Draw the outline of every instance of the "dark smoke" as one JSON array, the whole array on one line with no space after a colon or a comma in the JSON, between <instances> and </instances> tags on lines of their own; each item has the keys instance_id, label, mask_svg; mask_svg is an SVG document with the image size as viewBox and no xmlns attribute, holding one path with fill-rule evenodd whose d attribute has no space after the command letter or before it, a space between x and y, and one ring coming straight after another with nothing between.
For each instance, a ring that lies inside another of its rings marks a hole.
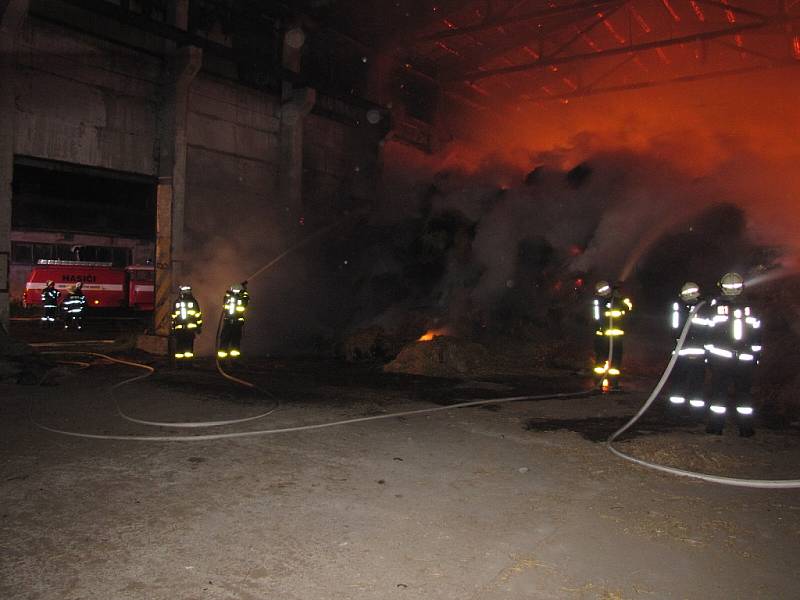
<instances>
[{"instance_id":1,"label":"dark smoke","mask_svg":"<svg viewBox=\"0 0 800 600\"><path fill-rule=\"evenodd\" d=\"M373 325L410 340L432 327L447 327L458 336L479 341L501 337L522 338L544 331L553 336L581 330L588 290L598 278L616 280L632 256L636 257L626 284L652 306L665 303L687 278L712 286L721 273L734 268L750 273L770 266L779 252L751 238L747 211L734 203L724 176L692 178L653 155L621 150L596 154L579 163L562 168L563 156L531 156L527 171L487 160L479 171L418 169L417 180L387 177L387 186L369 211L347 218L320 240L295 252L251 284L253 305L246 332L245 351L274 354L336 354L348 333ZM273 239L251 233L228 244L210 244L207 255L213 267L197 280L219 288L219 298L208 296L209 307L216 309L225 287L272 258L295 239L276 231ZM506 184L502 187L493 183L500 176Z\"/></svg>"}]
</instances>

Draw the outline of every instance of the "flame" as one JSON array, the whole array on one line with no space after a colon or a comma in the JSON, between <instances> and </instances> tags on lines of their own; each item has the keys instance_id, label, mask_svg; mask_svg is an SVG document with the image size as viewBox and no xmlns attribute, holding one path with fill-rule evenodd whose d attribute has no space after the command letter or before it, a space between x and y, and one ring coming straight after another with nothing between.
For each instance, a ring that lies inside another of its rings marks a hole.
<instances>
[{"instance_id":1,"label":"flame","mask_svg":"<svg viewBox=\"0 0 800 600\"><path fill-rule=\"evenodd\" d=\"M438 329L431 329L427 331L421 336L420 336L417 341L420 342L432 341L435 337L444 336L449 334L449 330L446 328L440 328Z\"/></svg>"}]
</instances>

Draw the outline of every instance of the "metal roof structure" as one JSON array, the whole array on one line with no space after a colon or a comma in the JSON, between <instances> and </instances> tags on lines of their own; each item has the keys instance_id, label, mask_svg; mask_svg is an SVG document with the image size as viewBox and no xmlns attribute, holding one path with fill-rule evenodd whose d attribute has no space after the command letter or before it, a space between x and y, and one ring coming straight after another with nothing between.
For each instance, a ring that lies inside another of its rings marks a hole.
<instances>
[{"instance_id":1,"label":"metal roof structure","mask_svg":"<svg viewBox=\"0 0 800 600\"><path fill-rule=\"evenodd\" d=\"M413 3L427 18L418 17L393 50L406 67L433 78L445 93L480 107L486 98L497 97L531 101L566 100L572 97L738 74L756 70L800 65L800 0L476 0L471 2ZM395 9L402 12L404 2L393 2Z\"/></svg>"}]
</instances>

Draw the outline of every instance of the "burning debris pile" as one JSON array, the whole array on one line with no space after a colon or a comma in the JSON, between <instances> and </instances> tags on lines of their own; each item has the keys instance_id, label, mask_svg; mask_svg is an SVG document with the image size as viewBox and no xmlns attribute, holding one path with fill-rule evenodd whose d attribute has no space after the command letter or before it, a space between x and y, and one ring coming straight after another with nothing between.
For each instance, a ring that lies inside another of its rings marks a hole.
<instances>
[{"instance_id":1,"label":"burning debris pile","mask_svg":"<svg viewBox=\"0 0 800 600\"><path fill-rule=\"evenodd\" d=\"M773 264L779 251L752 240L745 211L740 206L718 199L731 197L706 180L691 180L661 164L654 173L650 157L618 152L598 155L569 169L542 166L518 177L519 185L504 188L482 184L484 176L439 171L426 183L409 190L383 212L373 214L356 229L322 245L321 254L344 284L336 287L341 309L331 330L349 332L331 342L349 360L392 361L387 368L398 371L458 374L479 364L484 370L510 371L505 357L519 356L530 373L549 368L584 370L591 344L588 305L592 281L615 278L626 271L626 288L637 299L637 310L664 312L686 278L697 280L711 293L720 274L734 267L746 272ZM426 345L418 339L430 329L446 329L446 335Z\"/></svg>"},{"instance_id":2,"label":"burning debris pile","mask_svg":"<svg viewBox=\"0 0 800 600\"><path fill-rule=\"evenodd\" d=\"M430 376L438 376L442 377L484 374L489 361L489 354L486 348L480 344L449 336L441 335L433 337L432 333L429 339L421 339L404 347L393 361L384 366L384 370L390 372L398 372Z\"/></svg>"}]
</instances>

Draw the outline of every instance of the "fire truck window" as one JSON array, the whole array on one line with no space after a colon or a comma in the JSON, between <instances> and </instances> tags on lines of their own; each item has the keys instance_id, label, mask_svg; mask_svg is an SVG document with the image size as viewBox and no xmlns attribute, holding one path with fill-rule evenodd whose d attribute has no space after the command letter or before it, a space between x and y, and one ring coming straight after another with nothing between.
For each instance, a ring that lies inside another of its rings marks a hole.
<instances>
[{"instance_id":1,"label":"fire truck window","mask_svg":"<svg viewBox=\"0 0 800 600\"><path fill-rule=\"evenodd\" d=\"M45 260L53 260L53 246L49 244L35 244L33 250L33 257L34 261Z\"/></svg>"},{"instance_id":2,"label":"fire truck window","mask_svg":"<svg viewBox=\"0 0 800 600\"><path fill-rule=\"evenodd\" d=\"M132 277L135 281L150 282L154 281L154 271L148 270L136 270L132 272Z\"/></svg>"},{"instance_id":3,"label":"fire truck window","mask_svg":"<svg viewBox=\"0 0 800 600\"><path fill-rule=\"evenodd\" d=\"M32 264L33 260L33 246L30 244L12 242L12 262L19 264Z\"/></svg>"},{"instance_id":4,"label":"fire truck window","mask_svg":"<svg viewBox=\"0 0 800 600\"><path fill-rule=\"evenodd\" d=\"M126 248L111 248L112 256L112 260L113 266L120 267L126 266L130 264L130 250Z\"/></svg>"},{"instance_id":5,"label":"fire truck window","mask_svg":"<svg viewBox=\"0 0 800 600\"><path fill-rule=\"evenodd\" d=\"M55 245L53 251L53 257L60 260L75 260L74 254L71 250L71 246L67 245Z\"/></svg>"},{"instance_id":6,"label":"fire truck window","mask_svg":"<svg viewBox=\"0 0 800 600\"><path fill-rule=\"evenodd\" d=\"M112 262L112 255L111 248L103 247L95 247L96 256L95 260L99 262Z\"/></svg>"}]
</instances>

